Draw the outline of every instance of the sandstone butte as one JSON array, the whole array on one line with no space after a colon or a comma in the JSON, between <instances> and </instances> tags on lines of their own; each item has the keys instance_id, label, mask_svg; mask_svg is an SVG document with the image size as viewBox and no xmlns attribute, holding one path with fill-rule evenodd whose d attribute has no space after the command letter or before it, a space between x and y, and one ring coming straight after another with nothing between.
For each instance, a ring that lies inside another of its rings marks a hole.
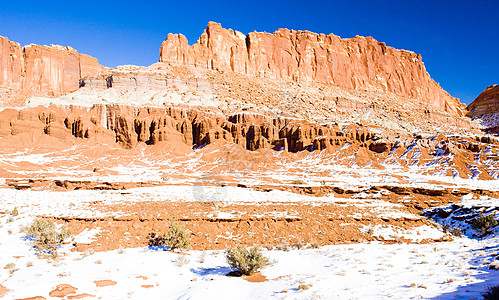
<instances>
[{"instance_id":1,"label":"sandstone butte","mask_svg":"<svg viewBox=\"0 0 499 300\"><path fill-rule=\"evenodd\" d=\"M79 88L80 79L89 76L97 75L104 71L104 67L101 66L95 58L85 54L79 54L74 48L55 45L47 46L33 45L33 44L22 47L18 43L10 41L8 38L0 36L0 88L9 91L11 94L9 100L25 100L25 98L32 96L57 96L75 91Z\"/></svg>"},{"instance_id":2,"label":"sandstone butte","mask_svg":"<svg viewBox=\"0 0 499 300\"><path fill-rule=\"evenodd\" d=\"M160 49L160 62L177 63L204 67L221 71L230 71L255 76L300 81L313 81L318 83L334 85L347 89L366 90L376 90L395 94L405 97L424 99L438 110L462 117L466 112L466 106L441 88L430 76L426 70L421 56L410 51L400 50L387 46L371 37L356 37L343 39L333 34L319 34L306 31L279 29L272 34L264 32L252 32L245 36L240 32L222 28L220 23L210 22L196 43L190 46L185 36L181 34L169 34Z\"/></svg>"},{"instance_id":3,"label":"sandstone butte","mask_svg":"<svg viewBox=\"0 0 499 300\"><path fill-rule=\"evenodd\" d=\"M499 113L499 85L491 85L484 90L468 107L469 112L467 116L472 117L480 116L486 114Z\"/></svg>"}]
</instances>

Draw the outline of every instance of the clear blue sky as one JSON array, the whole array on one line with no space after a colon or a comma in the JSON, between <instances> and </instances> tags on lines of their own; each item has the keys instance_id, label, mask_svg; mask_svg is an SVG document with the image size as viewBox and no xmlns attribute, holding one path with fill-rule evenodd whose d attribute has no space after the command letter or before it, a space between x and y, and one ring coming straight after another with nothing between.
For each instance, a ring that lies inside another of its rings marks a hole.
<instances>
[{"instance_id":1,"label":"clear blue sky","mask_svg":"<svg viewBox=\"0 0 499 300\"><path fill-rule=\"evenodd\" d=\"M448 92L468 104L488 85L499 83L499 0L451 1L403 1L354 1L263 1L259 0L249 1L131 1L95 0L73 1L27 1L3 1L0 7L0 34L23 45L31 43L69 45L81 52L97 57L103 65L112 67L123 64L150 65L158 60L160 44L170 32L185 34L191 44L195 42L205 28L208 21L220 22L226 28L231 28L247 33L255 30L271 32L282 27L293 29L335 34L345 38L357 35L371 36L393 47L411 50L422 55L429 74Z\"/></svg>"}]
</instances>

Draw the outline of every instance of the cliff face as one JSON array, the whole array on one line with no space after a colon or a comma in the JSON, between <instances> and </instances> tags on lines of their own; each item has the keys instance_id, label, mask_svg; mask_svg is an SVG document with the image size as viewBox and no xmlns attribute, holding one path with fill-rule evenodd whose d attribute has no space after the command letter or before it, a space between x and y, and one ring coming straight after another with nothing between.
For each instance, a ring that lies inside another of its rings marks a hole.
<instances>
[{"instance_id":1,"label":"cliff face","mask_svg":"<svg viewBox=\"0 0 499 300\"><path fill-rule=\"evenodd\" d=\"M498 145L490 136L470 138L440 135L423 135L406 136L387 130L356 124L341 127L336 124L319 124L284 116L273 117L247 112L226 115L210 108L152 107L134 107L122 105L96 105L91 108L54 106L46 107L42 106L20 109L7 109L0 112L0 149L15 147L25 148L37 143L54 150L59 150L83 140L88 141L87 145L105 144L110 145L117 143L127 149L135 148L141 144L170 146L162 149L174 149L180 155L192 153L192 147L211 145L214 152L207 156L214 158L218 167L225 165L219 159L235 160L246 164L247 153L244 149L252 151L261 150L259 155L265 156L270 154L265 149L294 152L319 150L336 156L344 157L338 163L345 163L346 157L354 157L356 163L363 165L378 165L379 161L389 160L391 165L396 161L401 167L419 165L424 169L428 167L428 161L433 160L437 165L444 155L453 154L451 158L455 163L455 170L463 178L474 176L467 165L472 163L479 164L480 178L487 179L497 178L497 170L486 163L479 163L475 159L476 153L482 153L482 162L494 159L496 151L484 151ZM292 157L284 154L267 156L272 160L282 158L289 162ZM227 152L220 147L225 144L237 144L234 151ZM457 176L453 169L446 167L443 171L449 176ZM92 151L93 155L99 155L100 151ZM159 157L164 158L165 153L159 153Z\"/></svg>"},{"instance_id":2,"label":"cliff face","mask_svg":"<svg viewBox=\"0 0 499 300\"><path fill-rule=\"evenodd\" d=\"M480 116L486 114L499 113L499 85L493 85L486 88L468 107L469 112L468 115L470 117Z\"/></svg>"},{"instance_id":3,"label":"cliff face","mask_svg":"<svg viewBox=\"0 0 499 300\"><path fill-rule=\"evenodd\" d=\"M211 69L241 73L254 76L301 81L311 81L338 86L343 88L361 90L369 89L392 93L403 96L423 99L438 109L459 116L464 115L466 107L456 98L452 97L439 86L428 74L422 61L421 56L409 51L395 49L377 41L371 37L359 37L343 39L332 34L325 35L304 31L280 29L272 34L259 32L253 32L246 35L230 29L223 29L219 23L210 22L196 44L189 46L186 37L180 34L169 34L160 49L160 61L186 64L205 67Z\"/></svg>"},{"instance_id":4,"label":"cliff face","mask_svg":"<svg viewBox=\"0 0 499 300\"><path fill-rule=\"evenodd\" d=\"M23 47L5 37L0 37L0 88L7 89L23 98L35 95L38 96L53 96L68 93L78 89L80 79L89 76L96 75L104 71L104 67L100 66L96 58L80 53L70 47L30 45Z\"/></svg>"}]
</instances>

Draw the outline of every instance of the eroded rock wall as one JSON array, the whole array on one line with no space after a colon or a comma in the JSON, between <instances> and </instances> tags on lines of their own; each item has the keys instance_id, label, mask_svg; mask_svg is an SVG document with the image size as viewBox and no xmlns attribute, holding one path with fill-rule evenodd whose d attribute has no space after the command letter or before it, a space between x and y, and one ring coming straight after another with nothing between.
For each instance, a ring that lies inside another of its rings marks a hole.
<instances>
[{"instance_id":1,"label":"eroded rock wall","mask_svg":"<svg viewBox=\"0 0 499 300\"><path fill-rule=\"evenodd\" d=\"M493 85L486 88L468 107L469 112L468 115L470 117L474 117L483 115L488 114L492 114L499 113L499 85Z\"/></svg>"},{"instance_id":2,"label":"eroded rock wall","mask_svg":"<svg viewBox=\"0 0 499 300\"><path fill-rule=\"evenodd\" d=\"M46 134L64 141L70 141L75 138L91 138L96 137L101 140L115 142L128 149L135 147L138 143L155 144L162 142L171 142L196 147L219 142L237 144L247 150L253 151L263 148L268 148L293 152L321 150L335 151L347 143L358 143L374 152L380 153L389 152L395 145L396 135L386 132L380 135L379 130L355 124L342 128L333 123L320 124L298 119L285 117L273 117L247 112L243 112L226 116L209 110L179 108L137 107L122 105L95 105L90 109L75 107L63 107L57 106L29 108L18 111L10 109L0 112L0 137L30 133L34 137Z\"/></svg>"},{"instance_id":3,"label":"eroded rock wall","mask_svg":"<svg viewBox=\"0 0 499 300\"><path fill-rule=\"evenodd\" d=\"M85 54L80 54L74 49L70 47L30 45L23 47L5 37L0 37L0 88L8 90L11 94L11 100L23 100L30 96L56 96L68 93L77 90L81 79L90 76L94 76L104 72L105 68L101 66L95 58Z\"/></svg>"},{"instance_id":4,"label":"eroded rock wall","mask_svg":"<svg viewBox=\"0 0 499 300\"><path fill-rule=\"evenodd\" d=\"M392 93L403 96L423 99L438 109L459 116L464 115L466 108L457 98L452 97L439 86L430 76L426 70L421 56L412 52L389 47L371 37L356 37L347 39L343 39L333 34L318 34L307 31L299 31L284 29L279 29L272 34L263 32L253 32L246 35L230 29L223 29L219 23L210 22L198 41L191 47L183 34L169 34L160 49L160 61L187 64L223 71L231 71L254 76L301 81L311 81L338 86L343 88L361 90L369 89Z\"/></svg>"},{"instance_id":5,"label":"eroded rock wall","mask_svg":"<svg viewBox=\"0 0 499 300\"><path fill-rule=\"evenodd\" d=\"M401 164L405 166L417 164L423 166L433 159L446 161L457 168L445 168L445 175L466 177L479 176L483 179L497 178L498 174L494 165L498 158L497 152L491 151L492 147L497 147L497 141L488 136L467 137L438 135L401 135L375 127L352 124L340 127L334 123L321 124L283 116L268 116L246 111L237 114L225 115L214 110L171 107L136 107L120 105L96 105L91 108L54 106L46 107L41 106L19 110L7 109L0 112L0 143L2 147L21 149L35 145L54 150L64 149L81 142L89 144L114 146L118 144L127 149L139 149L147 145L157 145L156 149L174 149L181 155L189 153L198 148L219 149L221 145L228 145L236 150L225 154L216 150L217 155L226 155L245 156L246 150L269 154L269 149L292 152L309 151L323 151L335 155L339 153L345 157L354 156L359 165L383 168L378 162ZM477 156L485 163L479 169L475 168Z\"/></svg>"}]
</instances>

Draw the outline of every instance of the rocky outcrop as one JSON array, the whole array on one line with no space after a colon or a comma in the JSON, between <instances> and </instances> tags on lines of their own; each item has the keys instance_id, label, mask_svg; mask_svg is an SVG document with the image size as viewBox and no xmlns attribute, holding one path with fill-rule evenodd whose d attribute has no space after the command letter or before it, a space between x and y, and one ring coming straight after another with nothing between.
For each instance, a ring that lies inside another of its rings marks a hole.
<instances>
[{"instance_id":1,"label":"rocky outcrop","mask_svg":"<svg viewBox=\"0 0 499 300\"><path fill-rule=\"evenodd\" d=\"M24 56L23 49L18 43L9 41L9 39L5 37L0 37L0 87L5 88L10 88L14 89L19 90L23 87L23 83L25 75Z\"/></svg>"},{"instance_id":2,"label":"rocky outcrop","mask_svg":"<svg viewBox=\"0 0 499 300\"><path fill-rule=\"evenodd\" d=\"M213 112L194 109L166 108L149 108L114 105L96 105L89 110L83 108L73 107L64 108L55 106L45 107L27 108L19 111L11 109L0 112L0 137L5 136L27 135L35 139L45 134L64 142L72 142L76 139L96 139L100 142L113 143L117 142L123 147L129 149L135 147L138 143L153 144L168 142L198 147L219 141L237 144L243 148L252 151L265 148L295 152L306 150L325 150L332 151L348 142L357 142L368 147L367 142L376 136L368 130L353 124L344 131L335 125L320 125L297 119L282 117L272 117L247 112L225 116Z\"/></svg>"},{"instance_id":3,"label":"rocky outcrop","mask_svg":"<svg viewBox=\"0 0 499 300\"><path fill-rule=\"evenodd\" d=\"M307 31L299 31L284 29L279 29L272 34L263 32L253 32L246 35L231 29L223 29L219 23L210 22L196 44L189 46L187 39L181 34L169 34L160 49L160 62L178 63L199 66L222 71L231 71L254 76L301 81L311 81L338 86L347 89L366 90L374 90L391 93L403 96L423 99L438 109L459 116L464 115L466 107L456 98L452 97L439 86L428 74L420 55L404 50L400 50L389 47L371 37L357 37L346 39L330 34L318 34Z\"/></svg>"},{"instance_id":4,"label":"rocky outcrop","mask_svg":"<svg viewBox=\"0 0 499 300\"><path fill-rule=\"evenodd\" d=\"M481 116L486 114L490 114L499 113L499 85L491 85L484 90L468 107L468 117L474 117Z\"/></svg>"},{"instance_id":5,"label":"rocky outcrop","mask_svg":"<svg viewBox=\"0 0 499 300\"><path fill-rule=\"evenodd\" d=\"M104 71L104 67L100 66L96 58L84 54L80 54L74 49L70 47L30 45L23 47L5 37L0 37L0 87L8 90L19 98L24 99L30 96L57 96L75 91L79 88L80 80L88 76L98 75Z\"/></svg>"},{"instance_id":6,"label":"rocky outcrop","mask_svg":"<svg viewBox=\"0 0 499 300\"><path fill-rule=\"evenodd\" d=\"M389 130L354 123L340 127L335 123L319 124L291 117L262 115L254 112L244 111L226 116L216 109L205 108L157 107L138 107L118 105L94 105L91 109L74 106L64 107L54 106L47 107L41 106L19 110L9 109L0 112L0 141L2 148L23 147L35 145L54 150L65 149L81 142L90 145L98 144L114 147L117 143L126 149L143 149L149 145L160 155L165 151L173 151L180 156L205 147L230 160L238 160L248 153L243 150L258 151L257 155L269 155L270 149L279 151L298 152L323 151L323 155L340 153L345 157L354 157L357 164L362 166L371 165L377 168L384 168L377 162L384 161L388 163L396 161L402 165L427 164L431 158L448 161L450 156L459 167L459 176L480 176L485 179L497 178L496 169L480 169L479 175L475 169L470 169L480 155L482 160L497 161L497 152L492 151L491 144L498 143L490 137L478 136L474 138L458 136L432 135L424 136L420 135L408 136L393 133ZM224 154L218 150L227 146L237 150ZM447 170L447 175L457 176L453 170ZM285 158L289 154L282 153Z\"/></svg>"}]
</instances>

